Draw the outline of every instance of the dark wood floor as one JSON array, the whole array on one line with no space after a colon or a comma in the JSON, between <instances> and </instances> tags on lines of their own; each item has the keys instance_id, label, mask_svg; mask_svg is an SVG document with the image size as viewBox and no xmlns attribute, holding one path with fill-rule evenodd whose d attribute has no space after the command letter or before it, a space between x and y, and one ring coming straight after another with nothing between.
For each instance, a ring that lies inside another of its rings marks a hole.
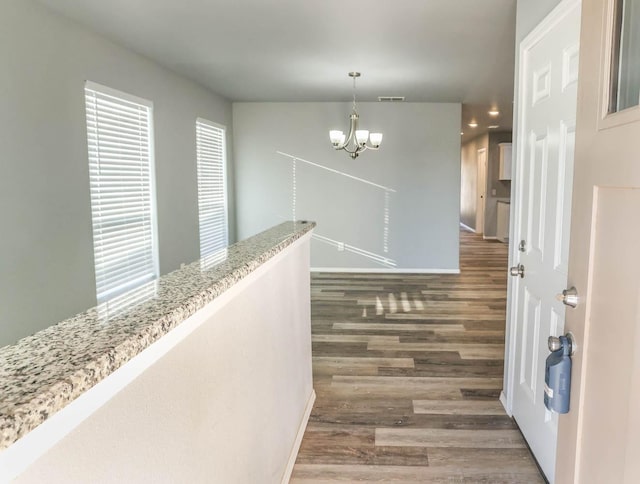
<instances>
[{"instance_id":1,"label":"dark wood floor","mask_svg":"<svg viewBox=\"0 0 640 484\"><path fill-rule=\"evenodd\" d=\"M313 274L312 279L312 314L314 382L317 398L290 482L447 482L534 483L542 481L534 462L514 423L505 413L498 399L502 385L506 291L507 245L486 241L474 234L461 232L461 275Z\"/></svg>"}]
</instances>

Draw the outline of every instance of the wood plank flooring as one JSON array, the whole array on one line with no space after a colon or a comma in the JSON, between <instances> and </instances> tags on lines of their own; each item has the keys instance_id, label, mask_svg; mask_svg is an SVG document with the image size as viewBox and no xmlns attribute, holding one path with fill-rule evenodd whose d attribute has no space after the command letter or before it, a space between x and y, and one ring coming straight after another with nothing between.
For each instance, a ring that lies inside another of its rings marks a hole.
<instances>
[{"instance_id":1,"label":"wood plank flooring","mask_svg":"<svg viewBox=\"0 0 640 484\"><path fill-rule=\"evenodd\" d=\"M486 241L474 234L461 231L461 275L393 275L320 273L312 275L312 328L314 383L317 397L293 472L291 483L368 482L424 483L429 482L535 483L543 482L525 443L512 420L506 415L498 399L502 387L506 291L507 245Z\"/></svg>"}]
</instances>

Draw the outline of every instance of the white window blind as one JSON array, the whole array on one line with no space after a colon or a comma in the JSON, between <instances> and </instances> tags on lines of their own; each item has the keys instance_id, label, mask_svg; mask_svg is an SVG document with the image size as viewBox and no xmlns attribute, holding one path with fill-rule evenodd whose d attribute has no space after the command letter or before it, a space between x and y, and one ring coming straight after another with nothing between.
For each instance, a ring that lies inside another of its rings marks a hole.
<instances>
[{"instance_id":1,"label":"white window blind","mask_svg":"<svg viewBox=\"0 0 640 484\"><path fill-rule=\"evenodd\" d=\"M87 81L85 88L91 201L97 298L99 303L109 300L156 278L158 274L155 214L155 200L152 137L152 103Z\"/></svg>"},{"instance_id":2,"label":"white window blind","mask_svg":"<svg viewBox=\"0 0 640 484\"><path fill-rule=\"evenodd\" d=\"M199 118L196 122L196 139L199 217L200 245L201 259L207 259L216 258L216 254L221 254L220 260L224 258L224 250L228 244L225 167L226 161L225 128Z\"/></svg>"}]
</instances>

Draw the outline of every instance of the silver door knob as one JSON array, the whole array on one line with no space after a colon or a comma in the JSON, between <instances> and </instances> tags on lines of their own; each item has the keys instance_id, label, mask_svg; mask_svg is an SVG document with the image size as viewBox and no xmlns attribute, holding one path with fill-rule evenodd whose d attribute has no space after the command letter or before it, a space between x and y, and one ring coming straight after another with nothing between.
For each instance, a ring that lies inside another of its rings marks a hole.
<instances>
[{"instance_id":1,"label":"silver door knob","mask_svg":"<svg viewBox=\"0 0 640 484\"><path fill-rule=\"evenodd\" d=\"M556 297L557 299L567 306L573 308L577 307L579 300L577 290L575 287L571 287L562 291L562 294L558 294Z\"/></svg>"},{"instance_id":2,"label":"silver door knob","mask_svg":"<svg viewBox=\"0 0 640 484\"><path fill-rule=\"evenodd\" d=\"M549 351L554 352L562 348L563 346L563 342L560 337L553 336L549 336L548 341L548 345ZM573 356L577 350L577 347L574 335L570 332L564 335L565 340L565 344L569 344L568 353Z\"/></svg>"},{"instance_id":3,"label":"silver door knob","mask_svg":"<svg viewBox=\"0 0 640 484\"><path fill-rule=\"evenodd\" d=\"M553 336L549 336L548 341L548 345L549 351L554 352L558 350L562 347L562 344L559 338L560 337Z\"/></svg>"},{"instance_id":4,"label":"silver door knob","mask_svg":"<svg viewBox=\"0 0 640 484\"><path fill-rule=\"evenodd\" d=\"M517 276L521 276L519 277L524 278L525 268L521 263L517 266L511 267L509 273L510 271L510 275L515 277Z\"/></svg>"}]
</instances>

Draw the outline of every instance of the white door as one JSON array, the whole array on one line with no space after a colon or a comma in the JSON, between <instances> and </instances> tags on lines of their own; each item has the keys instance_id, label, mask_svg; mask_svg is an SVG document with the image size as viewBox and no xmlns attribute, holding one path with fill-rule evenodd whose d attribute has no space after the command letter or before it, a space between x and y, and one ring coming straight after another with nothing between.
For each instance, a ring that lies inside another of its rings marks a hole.
<instances>
[{"instance_id":1,"label":"white door","mask_svg":"<svg viewBox=\"0 0 640 484\"><path fill-rule=\"evenodd\" d=\"M476 233L480 234L484 234L484 220L486 195L487 165L487 150L484 148L477 151L477 197L478 197L476 205Z\"/></svg>"},{"instance_id":2,"label":"white door","mask_svg":"<svg viewBox=\"0 0 640 484\"><path fill-rule=\"evenodd\" d=\"M513 241L512 264L524 266L524 276L511 284L511 320L510 343L513 351L512 382L512 413L547 478L553 483L555 465L558 418L544 407L544 387L545 361L549 353L547 342L548 336L562 334L564 329L565 307L555 297L567 286L569 231L575 131L580 21L580 1L563 1L522 43L520 54L520 77L516 187L516 222ZM523 250L517 249L523 240Z\"/></svg>"},{"instance_id":3,"label":"white door","mask_svg":"<svg viewBox=\"0 0 640 484\"><path fill-rule=\"evenodd\" d=\"M584 0L581 48L579 98L569 272L569 283L578 289L579 307L567 310L566 329L574 333L579 347L573 359L570 413L560 417L556 481L564 483L621 483L636 484L640 482L640 106L640 1Z\"/></svg>"}]
</instances>

